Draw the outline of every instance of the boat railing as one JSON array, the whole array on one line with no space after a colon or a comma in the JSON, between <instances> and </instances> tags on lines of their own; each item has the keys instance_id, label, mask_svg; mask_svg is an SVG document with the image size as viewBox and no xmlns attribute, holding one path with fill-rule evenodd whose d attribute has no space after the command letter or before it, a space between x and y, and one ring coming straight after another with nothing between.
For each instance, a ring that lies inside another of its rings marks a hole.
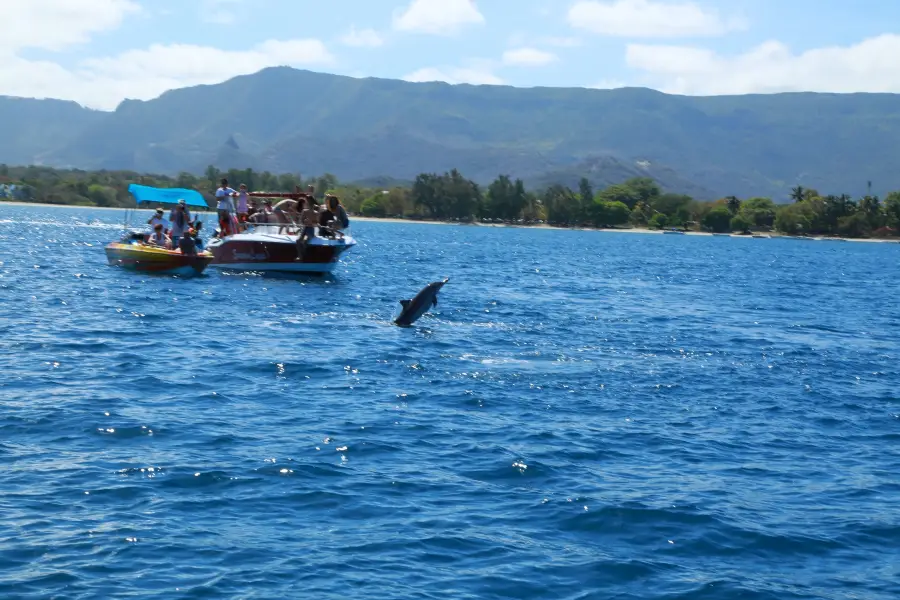
<instances>
[{"instance_id":1,"label":"boat railing","mask_svg":"<svg viewBox=\"0 0 900 600\"><path fill-rule=\"evenodd\" d=\"M303 226L290 218L288 223L276 222L262 222L248 221L242 224L249 230L261 233L265 233L278 234L280 230L287 228L287 229L302 230ZM315 226L315 232L318 237L337 239L344 239L345 236L349 235L349 231L322 227L320 226ZM328 235L321 235L322 229L327 229Z\"/></svg>"}]
</instances>

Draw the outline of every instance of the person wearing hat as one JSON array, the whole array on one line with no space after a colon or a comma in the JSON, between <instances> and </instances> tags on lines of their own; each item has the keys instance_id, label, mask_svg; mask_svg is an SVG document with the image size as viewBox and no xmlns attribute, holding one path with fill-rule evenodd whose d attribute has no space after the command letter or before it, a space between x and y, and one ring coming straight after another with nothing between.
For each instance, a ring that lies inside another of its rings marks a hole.
<instances>
[{"instance_id":1,"label":"person wearing hat","mask_svg":"<svg viewBox=\"0 0 900 600\"><path fill-rule=\"evenodd\" d=\"M157 208L155 213L147 222L150 227L153 228L158 224L162 225L164 229L168 229L169 223L163 216L163 208Z\"/></svg>"},{"instance_id":2,"label":"person wearing hat","mask_svg":"<svg viewBox=\"0 0 900 600\"><path fill-rule=\"evenodd\" d=\"M191 215L186 206L185 199L180 199L177 206L173 208L169 216L171 224L170 235L173 246L178 248L179 240L184 234L184 232L192 226L192 222Z\"/></svg>"}]
</instances>

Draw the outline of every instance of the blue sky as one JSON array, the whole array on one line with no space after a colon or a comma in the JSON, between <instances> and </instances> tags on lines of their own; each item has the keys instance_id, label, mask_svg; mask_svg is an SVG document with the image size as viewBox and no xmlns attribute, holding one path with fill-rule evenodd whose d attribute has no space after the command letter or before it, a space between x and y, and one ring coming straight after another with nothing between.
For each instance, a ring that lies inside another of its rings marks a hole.
<instances>
[{"instance_id":1,"label":"blue sky","mask_svg":"<svg viewBox=\"0 0 900 600\"><path fill-rule=\"evenodd\" d=\"M445 0L161 0L4 0L7 22L18 24L0 40L0 94L71 99L95 108L112 109L125 97L149 99L170 88L220 81L268 66L287 65L338 74L458 83L589 87L646 86L672 93L711 94L794 91L900 91L900 2L884 0Z\"/></svg>"}]
</instances>

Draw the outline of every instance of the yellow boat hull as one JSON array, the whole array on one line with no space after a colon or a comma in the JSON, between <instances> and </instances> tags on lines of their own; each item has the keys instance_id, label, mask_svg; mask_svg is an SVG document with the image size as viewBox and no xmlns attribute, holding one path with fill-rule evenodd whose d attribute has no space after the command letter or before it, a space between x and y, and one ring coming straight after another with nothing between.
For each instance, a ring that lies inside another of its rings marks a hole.
<instances>
[{"instance_id":1,"label":"yellow boat hull","mask_svg":"<svg viewBox=\"0 0 900 600\"><path fill-rule=\"evenodd\" d=\"M186 255L176 250L168 250L164 248L135 244L114 242L107 245L105 249L109 265L116 266L139 272L171 275L192 276L201 274L214 258L212 254L206 251L193 255Z\"/></svg>"}]
</instances>

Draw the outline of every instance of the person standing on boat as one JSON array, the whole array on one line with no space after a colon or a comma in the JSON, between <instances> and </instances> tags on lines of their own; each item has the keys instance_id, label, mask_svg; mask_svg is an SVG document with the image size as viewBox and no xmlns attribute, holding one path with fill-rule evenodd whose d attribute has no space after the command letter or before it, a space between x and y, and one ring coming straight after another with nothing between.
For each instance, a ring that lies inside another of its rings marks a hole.
<instances>
[{"instance_id":1,"label":"person standing on boat","mask_svg":"<svg viewBox=\"0 0 900 600\"><path fill-rule=\"evenodd\" d=\"M164 213L163 208L157 208L155 213L147 222L150 227L153 228L158 224L163 226L164 229L168 229L169 223L163 216Z\"/></svg>"},{"instance_id":2,"label":"person standing on boat","mask_svg":"<svg viewBox=\"0 0 900 600\"><path fill-rule=\"evenodd\" d=\"M216 191L215 195L217 199L217 207L220 229L222 235L229 235L229 232L232 228L232 215L235 211L234 204L232 198L237 196L237 192L228 186L227 178L221 178L221 185Z\"/></svg>"},{"instance_id":3,"label":"person standing on boat","mask_svg":"<svg viewBox=\"0 0 900 600\"><path fill-rule=\"evenodd\" d=\"M183 236L186 229L190 228L192 224L192 220L184 199L180 199L178 205L173 208L169 216L171 224L170 235L173 247L178 247L179 239Z\"/></svg>"},{"instance_id":4,"label":"person standing on boat","mask_svg":"<svg viewBox=\"0 0 900 600\"><path fill-rule=\"evenodd\" d=\"M248 219L248 192L246 184L240 183L237 204L237 214L239 223L246 223Z\"/></svg>"}]
</instances>

